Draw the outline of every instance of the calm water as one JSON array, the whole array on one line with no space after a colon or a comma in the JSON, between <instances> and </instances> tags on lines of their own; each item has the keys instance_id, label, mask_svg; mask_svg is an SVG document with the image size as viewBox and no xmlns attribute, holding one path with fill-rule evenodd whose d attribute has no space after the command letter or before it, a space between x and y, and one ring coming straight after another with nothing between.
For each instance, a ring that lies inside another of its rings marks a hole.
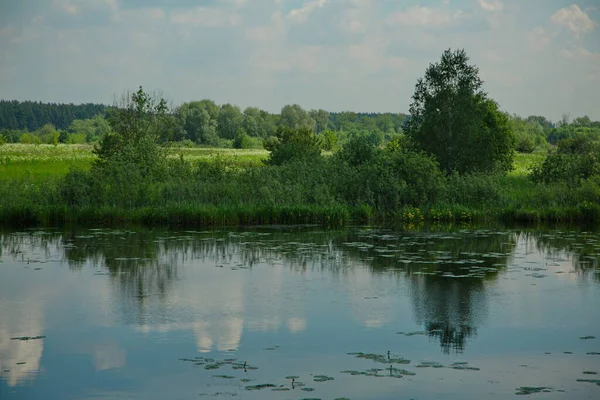
<instances>
[{"instance_id":1,"label":"calm water","mask_svg":"<svg viewBox=\"0 0 600 400\"><path fill-rule=\"evenodd\" d=\"M201 398L286 399L419 399L444 398L452 399L513 398L523 386L538 388L531 398L600 399L600 349L600 235L584 232L459 230L448 232L401 232L366 229L327 231L304 228L255 228L246 230L205 232L101 230L4 232L0 237L0 399L196 399ZM273 385L259 389L254 385Z\"/></svg>"}]
</instances>

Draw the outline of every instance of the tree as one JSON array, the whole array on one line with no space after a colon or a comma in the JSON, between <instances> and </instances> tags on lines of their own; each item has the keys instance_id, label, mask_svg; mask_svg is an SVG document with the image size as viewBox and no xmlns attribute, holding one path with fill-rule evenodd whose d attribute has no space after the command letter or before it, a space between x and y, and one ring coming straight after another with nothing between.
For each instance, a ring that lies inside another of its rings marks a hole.
<instances>
[{"instance_id":1,"label":"tree","mask_svg":"<svg viewBox=\"0 0 600 400\"><path fill-rule=\"evenodd\" d=\"M249 136L256 137L265 137L266 132L262 119L261 112L258 108L252 107L247 107L244 111L243 117L243 121L242 125L244 130Z\"/></svg>"},{"instance_id":2,"label":"tree","mask_svg":"<svg viewBox=\"0 0 600 400\"><path fill-rule=\"evenodd\" d=\"M219 113L219 108L212 100L204 100L181 104L176 113L182 123L186 138L194 142L203 144L216 145L219 141L217 134L217 120Z\"/></svg>"},{"instance_id":3,"label":"tree","mask_svg":"<svg viewBox=\"0 0 600 400\"><path fill-rule=\"evenodd\" d=\"M102 137L110 131L110 126L107 120L99 115L92 117L94 118L81 120L79 119L73 120L68 129L71 133L76 134L84 134L86 138L86 142L91 143L97 142Z\"/></svg>"},{"instance_id":4,"label":"tree","mask_svg":"<svg viewBox=\"0 0 600 400\"><path fill-rule=\"evenodd\" d=\"M171 121L169 114L169 109L165 100L157 95L144 92L141 85L136 93L126 93L123 97L121 103L109 115L108 121L111 127L111 132L105 135L94 149L94 153L99 157L94 166L101 169L108 166L108 170L114 171L118 168L136 168L142 177L151 177L162 171L166 157L166 152L157 144L163 141L164 135L168 132Z\"/></svg>"},{"instance_id":5,"label":"tree","mask_svg":"<svg viewBox=\"0 0 600 400\"><path fill-rule=\"evenodd\" d=\"M317 134L320 134L329 128L329 112L324 110L320 109L318 110L313 110L309 111L309 115L315 122L315 130Z\"/></svg>"},{"instance_id":6,"label":"tree","mask_svg":"<svg viewBox=\"0 0 600 400\"><path fill-rule=\"evenodd\" d=\"M300 106L295 104L293 105L287 105L282 108L281 113L280 120L280 124L291 129L306 128L313 130L315 127L315 122L305 110Z\"/></svg>"},{"instance_id":7,"label":"tree","mask_svg":"<svg viewBox=\"0 0 600 400\"><path fill-rule=\"evenodd\" d=\"M338 142L338 138L336 134L331 130L327 129L320 134L319 137L321 144L323 150L328 151L333 151L336 146Z\"/></svg>"},{"instance_id":8,"label":"tree","mask_svg":"<svg viewBox=\"0 0 600 400\"><path fill-rule=\"evenodd\" d=\"M218 134L221 138L228 139L234 139L238 131L242 129L243 115L239 107L229 104L225 104L221 106L218 117L218 121L217 130Z\"/></svg>"},{"instance_id":9,"label":"tree","mask_svg":"<svg viewBox=\"0 0 600 400\"><path fill-rule=\"evenodd\" d=\"M464 50L452 51L448 49L442 54L440 62L429 66L425 73L425 77L418 79L410 108L411 118L406 121L407 133L418 147L436 156L441 168L447 172L457 171L461 173L475 171L509 170L512 165L512 159L514 151L514 136L508 120L508 116L498 110L498 106L494 101L490 100L482 89L483 82L478 75L478 68L468 64L468 57Z\"/></svg>"},{"instance_id":10,"label":"tree","mask_svg":"<svg viewBox=\"0 0 600 400\"><path fill-rule=\"evenodd\" d=\"M270 156L266 162L271 165L280 165L293 160L306 160L320 157L321 153L321 149L319 141L313 130L305 127L295 129L284 126L279 126L277 130L277 135L273 140L265 141L264 147L271 152Z\"/></svg>"}]
</instances>

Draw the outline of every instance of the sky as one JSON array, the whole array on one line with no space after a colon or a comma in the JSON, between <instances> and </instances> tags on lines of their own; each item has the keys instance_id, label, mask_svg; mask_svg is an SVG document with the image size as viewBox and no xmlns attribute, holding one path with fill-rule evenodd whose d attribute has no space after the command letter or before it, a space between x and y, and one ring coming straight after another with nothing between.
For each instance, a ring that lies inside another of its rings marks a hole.
<instances>
[{"instance_id":1,"label":"sky","mask_svg":"<svg viewBox=\"0 0 600 400\"><path fill-rule=\"evenodd\" d=\"M600 119L600 0L477 0L85 0L0 0L0 98L52 102L91 102L111 104L127 90L134 90L140 85L149 91L159 90L174 106L190 100L212 99L219 104L232 103L244 107L255 106L277 113L284 104L298 104L307 109L323 108L330 111L407 112L417 79L423 76L428 64L437 62L443 50L465 48L472 64L478 65L485 89L504 111L521 115L543 115L555 121L565 114Z\"/></svg>"}]
</instances>

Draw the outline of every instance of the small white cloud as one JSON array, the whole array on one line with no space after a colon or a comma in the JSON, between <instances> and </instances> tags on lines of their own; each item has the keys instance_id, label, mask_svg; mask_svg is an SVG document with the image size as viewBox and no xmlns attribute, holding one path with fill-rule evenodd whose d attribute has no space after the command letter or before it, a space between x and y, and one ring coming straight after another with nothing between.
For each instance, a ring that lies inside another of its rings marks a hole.
<instances>
[{"instance_id":1,"label":"small white cloud","mask_svg":"<svg viewBox=\"0 0 600 400\"><path fill-rule=\"evenodd\" d=\"M573 5L561 9L551 16L550 20L555 24L565 27L572 31L577 37L581 34L593 30L595 27L595 22L590 19L589 15L580 9L576 4L571 4Z\"/></svg>"},{"instance_id":2,"label":"small white cloud","mask_svg":"<svg viewBox=\"0 0 600 400\"><path fill-rule=\"evenodd\" d=\"M403 12L397 12L393 14L387 19L387 23L391 25L398 25L410 27L440 27L450 25L459 19L463 13L462 11L451 12L448 10L440 8L431 8L419 6L415 6Z\"/></svg>"},{"instance_id":3,"label":"small white cloud","mask_svg":"<svg viewBox=\"0 0 600 400\"><path fill-rule=\"evenodd\" d=\"M293 9L287 16L290 20L301 23L306 21L307 19L313 11L324 6L327 2L327 0L315 0L304 3L303 7L297 9Z\"/></svg>"},{"instance_id":4,"label":"small white cloud","mask_svg":"<svg viewBox=\"0 0 600 400\"><path fill-rule=\"evenodd\" d=\"M503 10L504 8L504 4L499 0L478 0L480 7L487 11L492 12L498 12Z\"/></svg>"}]
</instances>

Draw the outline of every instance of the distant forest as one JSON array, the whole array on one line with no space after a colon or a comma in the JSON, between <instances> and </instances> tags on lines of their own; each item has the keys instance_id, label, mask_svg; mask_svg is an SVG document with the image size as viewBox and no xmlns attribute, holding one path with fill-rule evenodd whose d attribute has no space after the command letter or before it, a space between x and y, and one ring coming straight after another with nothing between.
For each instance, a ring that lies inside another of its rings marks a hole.
<instances>
[{"instance_id":1,"label":"distant forest","mask_svg":"<svg viewBox=\"0 0 600 400\"><path fill-rule=\"evenodd\" d=\"M46 124L51 123L57 130L67 129L75 119L90 119L97 115L105 116L107 105L89 103L80 105L68 104L46 103L27 101L22 102L14 100L12 101L0 100L0 129L34 131L40 129Z\"/></svg>"},{"instance_id":2,"label":"distant forest","mask_svg":"<svg viewBox=\"0 0 600 400\"><path fill-rule=\"evenodd\" d=\"M323 137L324 150L331 150L356 136L365 136L376 146L382 145L404 133L403 127L409 116L401 113L377 113L331 112L324 110L306 110L297 104L284 106L277 115L254 107L241 108L231 104L218 105L209 99L184 103L171 111L169 129L165 136L169 141L188 146L198 145L216 147L260 148L274 135L279 125L292 128L307 127ZM60 143L83 144L97 143L103 135L111 130L109 120L114 107L101 104L62 104L27 101L12 101L0 100L0 143ZM570 120L567 116L555 123L542 116L521 117L517 115L509 115L517 141L517 151L529 152L557 144L560 140L579 136L600 139L600 122L591 120L586 116Z\"/></svg>"}]
</instances>

